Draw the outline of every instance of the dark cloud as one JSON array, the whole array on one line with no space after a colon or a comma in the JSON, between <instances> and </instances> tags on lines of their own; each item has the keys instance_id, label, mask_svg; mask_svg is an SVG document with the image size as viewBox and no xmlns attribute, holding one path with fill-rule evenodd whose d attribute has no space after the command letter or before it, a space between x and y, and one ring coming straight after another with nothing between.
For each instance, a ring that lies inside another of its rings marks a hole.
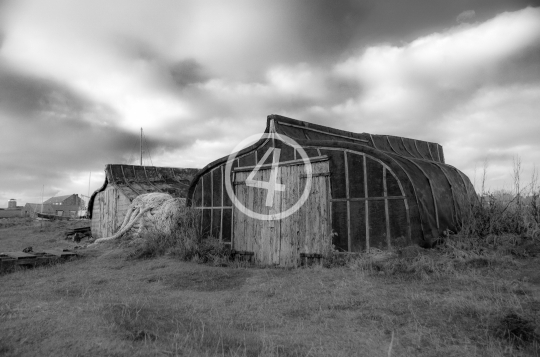
<instances>
[{"instance_id":1,"label":"dark cloud","mask_svg":"<svg viewBox=\"0 0 540 357\"><path fill-rule=\"evenodd\" d=\"M493 76L493 82L499 84L526 83L536 83L540 82L540 43L530 46L523 51L518 53L501 63L497 71L496 75Z\"/></svg>"},{"instance_id":2,"label":"dark cloud","mask_svg":"<svg viewBox=\"0 0 540 357\"><path fill-rule=\"evenodd\" d=\"M205 82L211 78L206 68L199 62L193 58L188 58L171 61L166 54L161 53L149 43L136 38L120 36L113 42L116 45L115 50L120 52L124 56L126 56L134 61L142 62L149 66L153 72L153 79L163 86L169 86L171 81L176 87L182 89L191 85Z\"/></svg>"},{"instance_id":3,"label":"dark cloud","mask_svg":"<svg viewBox=\"0 0 540 357\"><path fill-rule=\"evenodd\" d=\"M349 47L352 41L356 36L359 28L371 12L376 2L372 0L361 1L355 0L334 1L330 0L301 0L299 1L286 1L285 6L292 8L290 21L292 29L297 32L299 36L298 47L305 50L308 55L317 55L319 56L330 55L334 57Z\"/></svg>"},{"instance_id":4,"label":"dark cloud","mask_svg":"<svg viewBox=\"0 0 540 357\"><path fill-rule=\"evenodd\" d=\"M2 124L0 135L1 150L0 161L0 181L4 188L8 187L13 191L24 192L29 189L43 185L60 189L70 184L70 173L97 171L102 170L105 164L126 162L130 157L138 158L139 142L139 133L127 131L113 124L118 118L117 113L106 105L94 102L59 83L50 80L17 74L4 68L0 72L0 117ZM146 150L158 154L190 145L194 139L164 135L147 137L145 142Z\"/></svg>"},{"instance_id":5,"label":"dark cloud","mask_svg":"<svg viewBox=\"0 0 540 357\"><path fill-rule=\"evenodd\" d=\"M170 72L172 77L174 81L178 86L182 88L192 84L202 83L209 79L202 66L198 62L193 59L185 59L175 63L170 66Z\"/></svg>"},{"instance_id":6,"label":"dark cloud","mask_svg":"<svg viewBox=\"0 0 540 357\"><path fill-rule=\"evenodd\" d=\"M2 110L23 120L31 120L37 116L49 117L51 119L66 120L70 119L79 120L83 120L86 114L91 113L100 115L95 119L101 122L112 122L115 118L116 114L109 108L90 101L84 98L67 87L54 81L46 79L18 73L4 66L0 71L0 101Z\"/></svg>"}]
</instances>

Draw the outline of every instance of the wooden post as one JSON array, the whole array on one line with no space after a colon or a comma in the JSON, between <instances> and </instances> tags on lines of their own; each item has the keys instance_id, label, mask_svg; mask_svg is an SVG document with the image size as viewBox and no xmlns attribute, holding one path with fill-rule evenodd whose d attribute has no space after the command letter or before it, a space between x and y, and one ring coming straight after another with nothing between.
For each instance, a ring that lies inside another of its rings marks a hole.
<instances>
[{"instance_id":1,"label":"wooden post","mask_svg":"<svg viewBox=\"0 0 540 357\"><path fill-rule=\"evenodd\" d=\"M386 231L386 236L387 244L389 251L391 248L390 225L389 220L389 207L387 187L387 179L386 181L387 174L387 170L385 166L383 166L383 185L384 197L385 209Z\"/></svg>"},{"instance_id":2,"label":"wooden post","mask_svg":"<svg viewBox=\"0 0 540 357\"><path fill-rule=\"evenodd\" d=\"M368 196L368 192L367 179L368 181L367 172L367 161L365 153L363 156L363 162L364 184L364 197L366 198L365 203L365 217L366 239L366 252L369 252L370 245L369 226L369 211Z\"/></svg>"},{"instance_id":3,"label":"wooden post","mask_svg":"<svg viewBox=\"0 0 540 357\"><path fill-rule=\"evenodd\" d=\"M349 174L348 163L347 152L343 150L344 157L345 171L346 191L345 198L346 196L347 218L347 224L348 246L348 251L351 252L352 250L351 224L350 212L349 179Z\"/></svg>"}]
</instances>

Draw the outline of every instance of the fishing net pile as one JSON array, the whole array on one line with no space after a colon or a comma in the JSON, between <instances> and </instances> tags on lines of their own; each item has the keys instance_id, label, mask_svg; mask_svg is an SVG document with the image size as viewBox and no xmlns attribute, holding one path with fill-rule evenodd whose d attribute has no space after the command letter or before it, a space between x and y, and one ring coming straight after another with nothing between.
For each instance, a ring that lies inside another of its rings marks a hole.
<instances>
[{"instance_id":1,"label":"fishing net pile","mask_svg":"<svg viewBox=\"0 0 540 357\"><path fill-rule=\"evenodd\" d=\"M150 193L143 194L135 198L129 207L123 222L117 233L110 237L99 238L94 243L99 243L115 239L127 234L129 234L136 238L144 235L145 231L152 231L167 234L171 234L172 229L176 226L185 205L185 199L179 198L173 198L171 195L163 193Z\"/></svg>"}]
</instances>

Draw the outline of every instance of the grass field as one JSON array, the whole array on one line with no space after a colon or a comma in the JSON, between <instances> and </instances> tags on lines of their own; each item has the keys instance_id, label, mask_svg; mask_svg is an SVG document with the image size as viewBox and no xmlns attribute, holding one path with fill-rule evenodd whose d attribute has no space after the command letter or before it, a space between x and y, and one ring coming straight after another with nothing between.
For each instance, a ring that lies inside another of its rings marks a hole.
<instances>
[{"instance_id":1,"label":"grass field","mask_svg":"<svg viewBox=\"0 0 540 357\"><path fill-rule=\"evenodd\" d=\"M420 251L419 249L379 262L368 256L334 268L315 267L295 269L224 267L182 261L169 256L146 259L129 259L129 250L108 243L92 249L78 249L84 257L72 262L0 275L0 355L11 356L540 356L540 256L538 243L515 236L495 238L492 250L479 254L469 254L457 243L443 250ZM0 229L0 251L20 250L31 245L35 250L56 247L75 247L75 243L64 241L62 231L78 223L66 222L46 223L40 228L39 223L23 221Z\"/></svg>"}]
</instances>

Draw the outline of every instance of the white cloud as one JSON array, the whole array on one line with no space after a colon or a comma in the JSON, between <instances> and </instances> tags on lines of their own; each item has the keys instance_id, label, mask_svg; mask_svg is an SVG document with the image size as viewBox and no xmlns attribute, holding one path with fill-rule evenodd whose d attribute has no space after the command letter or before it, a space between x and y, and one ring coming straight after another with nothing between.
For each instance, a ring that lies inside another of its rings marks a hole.
<instances>
[{"instance_id":1,"label":"white cloud","mask_svg":"<svg viewBox=\"0 0 540 357\"><path fill-rule=\"evenodd\" d=\"M536 72L537 66L513 69L521 74L512 82L504 71L514 62L520 61L526 54L540 51L540 9L527 8L513 13L504 13L485 23L459 27L417 39L403 46L382 45L369 47L359 55L337 64L333 72L338 76L357 79L362 89L356 98L350 98L331 108L336 115L357 123L356 130L403 135L439 142L444 145L448 162L456 165L470 175L476 162L482 161L484 157L491 157L491 170L496 174L489 183L495 187L500 186L505 182L501 179L513 155L521 155L524 163L531 167L535 163L540 163L540 145L536 137L540 132L540 73ZM524 77L528 78L528 85L518 82ZM350 124L351 130L356 125Z\"/></svg>"},{"instance_id":2,"label":"white cloud","mask_svg":"<svg viewBox=\"0 0 540 357\"><path fill-rule=\"evenodd\" d=\"M521 154L525 163L540 162L540 147L532 133L540 133L539 121L540 73L528 73L529 69L517 67L517 71L529 77L530 83L510 82L503 70L515 61L522 60L524 54L540 50L540 9L528 8L517 12L501 14L493 19L480 24L461 26L420 38L402 46L381 45L368 47L362 53L336 64L326 73L312 64L303 63L295 66L275 66L266 71L266 82L258 83L231 82L224 79L210 81L199 86L201 90L225 102L235 104L228 116L246 124L255 116L260 117L261 109L307 120L317 119L320 123L355 131L400 135L438 142L445 146L447 161L471 175L475 165L486 157L490 157L493 172L498 172L491 182L495 187L504 183L499 179L514 154ZM357 81L360 90L346 92L330 101L332 93L328 80ZM283 103L295 99L302 103L286 112L274 111L271 103ZM250 133L263 125L262 116L258 125L250 125ZM521 124L507 128L512 119ZM249 130L244 130L233 137L239 137Z\"/></svg>"}]
</instances>

